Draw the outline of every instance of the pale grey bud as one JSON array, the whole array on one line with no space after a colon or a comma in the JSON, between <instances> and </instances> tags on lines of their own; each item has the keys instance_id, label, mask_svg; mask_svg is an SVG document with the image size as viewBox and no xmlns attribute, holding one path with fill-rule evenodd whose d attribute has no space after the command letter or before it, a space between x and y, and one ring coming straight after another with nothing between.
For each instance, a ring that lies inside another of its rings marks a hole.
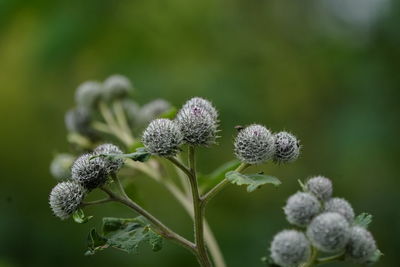
<instances>
[{"instance_id":1,"label":"pale grey bud","mask_svg":"<svg viewBox=\"0 0 400 267\"><path fill-rule=\"evenodd\" d=\"M355 215L352 207L350 203L344 199L340 198L333 198L331 199L325 203L325 211L330 212L336 212L344 216L350 224L354 221L354 219Z\"/></svg>"},{"instance_id":2,"label":"pale grey bud","mask_svg":"<svg viewBox=\"0 0 400 267\"><path fill-rule=\"evenodd\" d=\"M74 155L64 153L63 154L59 154L55 156L50 165L50 172L54 178L61 180L70 178L71 176L71 167L75 159Z\"/></svg>"},{"instance_id":3,"label":"pale grey bud","mask_svg":"<svg viewBox=\"0 0 400 267\"><path fill-rule=\"evenodd\" d=\"M317 197L319 199L323 201L326 201L331 198L333 189L331 180L322 176L318 176L309 179L306 184L306 189L311 193Z\"/></svg>"},{"instance_id":4,"label":"pale grey bud","mask_svg":"<svg viewBox=\"0 0 400 267\"><path fill-rule=\"evenodd\" d=\"M326 212L319 215L312 220L307 229L307 235L313 245L320 250L324 252L331 252L333 253L338 252L344 248L349 240L350 230L349 224L345 218L341 214L337 213L330 212Z\"/></svg>"},{"instance_id":5,"label":"pale grey bud","mask_svg":"<svg viewBox=\"0 0 400 267\"><path fill-rule=\"evenodd\" d=\"M115 145L111 144L103 144L99 146L94 149L93 153L94 155L98 155L103 154L103 155L112 154L123 154L123 153L119 147ZM112 159L106 158L105 159L107 167L108 173L113 174L117 173L120 170L124 163L123 159L119 158Z\"/></svg>"},{"instance_id":6,"label":"pale grey bud","mask_svg":"<svg viewBox=\"0 0 400 267\"><path fill-rule=\"evenodd\" d=\"M218 112L211 102L205 99L198 97L194 97L189 100L183 105L182 109L191 109L197 107L203 109L210 114L210 115L214 120L218 120Z\"/></svg>"},{"instance_id":7,"label":"pale grey bud","mask_svg":"<svg viewBox=\"0 0 400 267\"><path fill-rule=\"evenodd\" d=\"M102 91L102 84L96 81L88 81L79 85L76 91L75 96L75 101L79 107L80 106L87 108L94 108L97 104L101 97Z\"/></svg>"},{"instance_id":8,"label":"pale grey bud","mask_svg":"<svg viewBox=\"0 0 400 267\"><path fill-rule=\"evenodd\" d=\"M303 227L309 224L312 219L321 211L321 207L320 203L316 197L308 193L301 192L297 192L297 193L293 195L287 200L287 205L283 208L285 213L288 221L292 224Z\"/></svg>"},{"instance_id":9,"label":"pale grey bud","mask_svg":"<svg viewBox=\"0 0 400 267\"><path fill-rule=\"evenodd\" d=\"M377 249L375 241L372 235L369 231L362 227L358 226L353 226L350 231L350 238L348 243L346 247L346 258L358 264L363 264L368 262Z\"/></svg>"},{"instance_id":10,"label":"pale grey bud","mask_svg":"<svg viewBox=\"0 0 400 267\"><path fill-rule=\"evenodd\" d=\"M76 211L79 207L86 194L86 190L82 186L75 182L69 181L66 182L62 182L56 185L52 190L50 194L49 201L50 206L55 216L56 216L63 220L68 218L72 213Z\"/></svg>"},{"instance_id":11,"label":"pale grey bud","mask_svg":"<svg viewBox=\"0 0 400 267\"><path fill-rule=\"evenodd\" d=\"M295 161L298 157L300 153L300 147L299 142L295 136L287 132L280 132L274 135L275 142L275 151L273 159L275 163L289 163Z\"/></svg>"},{"instance_id":12,"label":"pale grey bud","mask_svg":"<svg viewBox=\"0 0 400 267\"><path fill-rule=\"evenodd\" d=\"M129 95L129 93L133 88L131 83L129 79L122 75L116 74L109 77L104 81L103 85L104 89L103 93L106 100L110 100L119 99L123 98Z\"/></svg>"},{"instance_id":13,"label":"pale grey bud","mask_svg":"<svg viewBox=\"0 0 400 267\"><path fill-rule=\"evenodd\" d=\"M152 154L164 157L170 157L175 156L178 152L183 140L183 136L177 124L169 119L156 119L151 122L148 126L144 132L142 136L142 141L144 145L148 152Z\"/></svg>"},{"instance_id":14,"label":"pale grey bud","mask_svg":"<svg viewBox=\"0 0 400 267\"><path fill-rule=\"evenodd\" d=\"M308 260L311 254L311 250L309 242L303 233L295 230L284 230L275 235L270 248L271 253L271 257L275 263L281 266L286 267L296 267Z\"/></svg>"},{"instance_id":15,"label":"pale grey bud","mask_svg":"<svg viewBox=\"0 0 400 267\"><path fill-rule=\"evenodd\" d=\"M275 151L275 147L274 138L270 131L266 127L259 125L253 124L240 131L237 136L234 143L236 157L241 161L250 164L260 164L267 161L273 157Z\"/></svg>"},{"instance_id":16,"label":"pale grey bud","mask_svg":"<svg viewBox=\"0 0 400 267\"><path fill-rule=\"evenodd\" d=\"M85 136L92 137L94 134L93 128L92 130L91 125L92 118L90 113L88 109L83 107L78 107L68 111L65 115L65 124L68 131L71 132L78 133Z\"/></svg>"},{"instance_id":17,"label":"pale grey bud","mask_svg":"<svg viewBox=\"0 0 400 267\"><path fill-rule=\"evenodd\" d=\"M129 125L132 126L137 126L138 123L140 123L140 106L134 101L128 98L126 98L122 100L122 105L123 107L128 120Z\"/></svg>"},{"instance_id":18,"label":"pale grey bud","mask_svg":"<svg viewBox=\"0 0 400 267\"><path fill-rule=\"evenodd\" d=\"M215 144L217 136L218 129L218 124L216 120L212 117L208 111L201 107L194 107L190 108L188 107L186 108L182 108L178 113L175 120L180 128L182 133L184 137L184 141L190 145L201 146L209 146Z\"/></svg>"},{"instance_id":19,"label":"pale grey bud","mask_svg":"<svg viewBox=\"0 0 400 267\"><path fill-rule=\"evenodd\" d=\"M165 112L167 111L171 108L171 104L168 102L162 99L156 99L146 104L140 109L139 118L140 123L143 124L147 123L157 118Z\"/></svg>"},{"instance_id":20,"label":"pale grey bud","mask_svg":"<svg viewBox=\"0 0 400 267\"><path fill-rule=\"evenodd\" d=\"M85 154L76 159L72 167L72 179L77 182L84 186L86 189L91 190L101 186L105 184L107 180L109 172L108 171L107 166L109 166L107 160L101 157L97 157L93 158L94 154Z\"/></svg>"}]
</instances>

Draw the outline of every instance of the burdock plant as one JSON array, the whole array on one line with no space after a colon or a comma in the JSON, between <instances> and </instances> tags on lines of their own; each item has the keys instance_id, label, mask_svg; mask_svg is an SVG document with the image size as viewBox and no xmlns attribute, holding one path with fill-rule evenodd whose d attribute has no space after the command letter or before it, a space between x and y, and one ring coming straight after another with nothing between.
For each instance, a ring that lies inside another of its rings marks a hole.
<instances>
[{"instance_id":1,"label":"burdock plant","mask_svg":"<svg viewBox=\"0 0 400 267\"><path fill-rule=\"evenodd\" d=\"M50 194L49 202L54 215L64 220L72 217L76 223L84 223L93 217L84 215L83 209L89 206L115 202L126 206L134 211L140 217L124 218L105 217L102 221L102 230L91 229L88 235L87 255L91 255L108 248L115 248L129 253L138 251L140 245L147 244L155 251L161 250L164 240L172 241L193 253L201 266L226 267L224 257L206 219L206 209L209 202L228 185L245 185L249 193L268 183L277 186L281 183L279 179L258 171L250 172L265 163L287 164L296 160L300 153L299 141L293 134L286 132L274 133L264 125L256 124L240 127L234 141L232 153L237 158L226 163L210 174L199 176L196 160L196 151L210 149L217 144L219 136L219 113L211 101L198 97L191 98L178 110L165 100L159 99L140 106L133 97L135 89L129 79L121 75L112 75L103 82L87 81L78 86L75 95L76 106L67 113L65 119L68 132L67 140L71 143L72 153L56 156L51 165L51 172L59 181ZM342 252L339 256L358 263L373 262L379 256L372 236L367 230L359 229L370 217L355 218L351 206L344 199L331 199L332 185L326 178L321 177L309 180L303 192L298 192L288 200L285 210L289 222L303 228L304 232L297 230L284 230L275 237L271 246L271 261L282 266L312 265L318 263L315 250ZM189 240L167 226L155 215L138 204L126 191L132 176L144 174L165 187L176 199L192 219L194 238ZM106 197L90 201L86 200L95 191L103 192ZM168 165L172 166L174 179L170 176L172 172Z\"/></svg>"}]
</instances>

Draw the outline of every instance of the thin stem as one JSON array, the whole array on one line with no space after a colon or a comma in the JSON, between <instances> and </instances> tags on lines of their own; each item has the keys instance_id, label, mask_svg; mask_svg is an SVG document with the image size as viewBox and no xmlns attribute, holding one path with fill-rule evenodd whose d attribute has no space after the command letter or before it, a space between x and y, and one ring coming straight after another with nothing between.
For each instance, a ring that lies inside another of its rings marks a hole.
<instances>
[{"instance_id":1,"label":"thin stem","mask_svg":"<svg viewBox=\"0 0 400 267\"><path fill-rule=\"evenodd\" d=\"M310 267L314 265L316 261L318 253L318 250L313 246L310 248L312 249L310 258L309 259L306 263L302 264L301 267Z\"/></svg>"},{"instance_id":2,"label":"thin stem","mask_svg":"<svg viewBox=\"0 0 400 267\"><path fill-rule=\"evenodd\" d=\"M107 198L106 198L98 200L87 202L82 202L80 206L83 207L94 205L103 204L103 203L112 202L113 200L113 199L109 197Z\"/></svg>"},{"instance_id":3,"label":"thin stem","mask_svg":"<svg viewBox=\"0 0 400 267\"><path fill-rule=\"evenodd\" d=\"M176 158L172 157L167 157L167 159L171 162L177 167L181 170L189 177L193 176L192 175L192 173L190 169L189 169L179 161Z\"/></svg>"},{"instance_id":4,"label":"thin stem","mask_svg":"<svg viewBox=\"0 0 400 267\"><path fill-rule=\"evenodd\" d=\"M122 104L120 100L113 102L113 110L116 117L116 120L121 129L123 134L124 134L126 139L132 144L134 143L134 139L133 139L131 130L128 124L125 114Z\"/></svg>"},{"instance_id":5,"label":"thin stem","mask_svg":"<svg viewBox=\"0 0 400 267\"><path fill-rule=\"evenodd\" d=\"M224 188L229 184L229 182L225 177L224 179L209 191L205 194L202 197L202 205L204 206L216 195ZM242 164L238 166L235 170L237 172L241 172L243 171L251 165L243 162Z\"/></svg>"},{"instance_id":6,"label":"thin stem","mask_svg":"<svg viewBox=\"0 0 400 267\"><path fill-rule=\"evenodd\" d=\"M158 233L167 239L172 240L176 242L189 250L193 253L199 258L196 248L195 244L194 244L178 234L171 230L155 217L136 203L129 198L119 196L107 188L103 187L102 186L102 190L107 193L112 200L123 204L134 210L138 213L143 216L147 219L155 226L158 231Z\"/></svg>"},{"instance_id":7,"label":"thin stem","mask_svg":"<svg viewBox=\"0 0 400 267\"><path fill-rule=\"evenodd\" d=\"M197 179L196 169L195 150L195 146L189 146L188 157L189 155L189 168L191 175L188 175L191 187L192 196L194 212L194 227L195 243L198 249L199 253L203 259L204 263L204 266L211 266L211 264L206 247L204 239L204 209L202 208L200 195L199 194Z\"/></svg>"},{"instance_id":8,"label":"thin stem","mask_svg":"<svg viewBox=\"0 0 400 267\"><path fill-rule=\"evenodd\" d=\"M316 259L315 262L318 265L328 263L335 261L340 261L344 259L344 253L340 253L342 254L339 254L327 257L321 258Z\"/></svg>"},{"instance_id":9,"label":"thin stem","mask_svg":"<svg viewBox=\"0 0 400 267\"><path fill-rule=\"evenodd\" d=\"M182 186L184 194L187 195L191 194L190 193L190 186L186 178L185 173L182 172L179 168L175 166L176 171L178 175L178 177ZM182 160L180 156L178 154L177 159L178 161L182 162Z\"/></svg>"}]
</instances>

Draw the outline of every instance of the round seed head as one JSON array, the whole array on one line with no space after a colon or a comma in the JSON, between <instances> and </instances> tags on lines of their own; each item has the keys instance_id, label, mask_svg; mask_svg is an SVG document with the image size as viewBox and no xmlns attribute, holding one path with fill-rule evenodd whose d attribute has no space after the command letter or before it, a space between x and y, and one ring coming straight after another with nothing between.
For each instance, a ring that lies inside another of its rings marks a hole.
<instances>
[{"instance_id":1,"label":"round seed head","mask_svg":"<svg viewBox=\"0 0 400 267\"><path fill-rule=\"evenodd\" d=\"M105 155L110 154L123 154L123 153L119 147L115 145L111 144L103 144L97 147L96 147L92 154L96 155L105 154ZM111 173L116 173L120 170L124 163L123 159L119 158L113 159L104 158L106 162L107 166L108 173L113 174Z\"/></svg>"},{"instance_id":2,"label":"round seed head","mask_svg":"<svg viewBox=\"0 0 400 267\"><path fill-rule=\"evenodd\" d=\"M218 112L211 102L205 99L198 97L194 97L189 100L183 105L182 109L191 109L197 107L203 109L210 114L210 115L214 120L218 120Z\"/></svg>"},{"instance_id":3,"label":"round seed head","mask_svg":"<svg viewBox=\"0 0 400 267\"><path fill-rule=\"evenodd\" d=\"M50 172L54 178L61 180L70 178L71 176L71 167L75 159L74 155L68 154L59 154L54 157L54 158L50 165Z\"/></svg>"},{"instance_id":4,"label":"round seed head","mask_svg":"<svg viewBox=\"0 0 400 267\"><path fill-rule=\"evenodd\" d=\"M287 267L293 267L298 266L309 259L311 253L310 244L309 242L303 233L295 230L284 230L275 235L270 248L271 253L271 257L275 263L280 266Z\"/></svg>"},{"instance_id":5,"label":"round seed head","mask_svg":"<svg viewBox=\"0 0 400 267\"><path fill-rule=\"evenodd\" d=\"M184 137L184 141L190 145L201 146L209 146L215 144L217 136L218 129L218 124L216 120L212 117L208 111L201 107L196 106L194 107L190 107L182 108L178 113L175 120L180 128L182 133Z\"/></svg>"},{"instance_id":6,"label":"round seed head","mask_svg":"<svg viewBox=\"0 0 400 267\"><path fill-rule=\"evenodd\" d=\"M307 229L307 235L313 245L320 250L324 252L332 253L337 252L343 249L346 245L349 239L350 231L349 224L345 218L338 213L328 212L319 215L313 219Z\"/></svg>"},{"instance_id":7,"label":"round seed head","mask_svg":"<svg viewBox=\"0 0 400 267\"><path fill-rule=\"evenodd\" d=\"M103 85L104 87L103 91L105 99L108 100L112 100L126 97L132 89L133 88L131 82L126 76L116 74L109 77L105 80Z\"/></svg>"},{"instance_id":8,"label":"round seed head","mask_svg":"<svg viewBox=\"0 0 400 267\"><path fill-rule=\"evenodd\" d=\"M182 144L183 138L182 134L178 126L172 121L168 119L156 119L151 122L148 126L144 132L142 137L142 141L147 150L152 154L164 157L171 157L176 155L179 150L179 146Z\"/></svg>"},{"instance_id":9,"label":"round seed head","mask_svg":"<svg viewBox=\"0 0 400 267\"><path fill-rule=\"evenodd\" d=\"M292 224L303 227L308 225L313 218L320 212L321 208L320 203L316 197L308 193L301 192L297 192L297 193L293 195L287 200L287 203L284 209L288 222Z\"/></svg>"},{"instance_id":10,"label":"round seed head","mask_svg":"<svg viewBox=\"0 0 400 267\"><path fill-rule=\"evenodd\" d=\"M333 198L331 199L325 203L325 211L328 212L336 212L340 214L345 217L347 221L351 224L354 220L355 215L352 207L350 203L344 199L340 198Z\"/></svg>"},{"instance_id":11,"label":"round seed head","mask_svg":"<svg viewBox=\"0 0 400 267\"><path fill-rule=\"evenodd\" d=\"M102 87L101 83L94 81L88 81L79 85L77 89L76 88L75 98L75 102L76 102L78 106L80 106L88 108L94 108L98 102L101 97L102 91Z\"/></svg>"},{"instance_id":12,"label":"round seed head","mask_svg":"<svg viewBox=\"0 0 400 267\"><path fill-rule=\"evenodd\" d=\"M348 243L346 247L346 258L358 264L362 264L367 263L377 249L375 241L372 235L369 231L362 227L358 226L353 226L350 231L350 238Z\"/></svg>"},{"instance_id":13,"label":"round seed head","mask_svg":"<svg viewBox=\"0 0 400 267\"><path fill-rule=\"evenodd\" d=\"M78 107L68 111L65 116L65 124L68 131L78 133L85 136L93 136L94 133L90 125L92 119L90 113L88 109L83 107Z\"/></svg>"},{"instance_id":14,"label":"round seed head","mask_svg":"<svg viewBox=\"0 0 400 267\"><path fill-rule=\"evenodd\" d=\"M270 131L266 127L259 125L253 124L240 131L237 136L234 143L236 157L241 161L250 164L260 164L272 158L274 154L275 148L274 138Z\"/></svg>"},{"instance_id":15,"label":"round seed head","mask_svg":"<svg viewBox=\"0 0 400 267\"><path fill-rule=\"evenodd\" d=\"M127 98L122 100L122 104L129 123L132 126L136 126L139 121L140 115L140 108L138 104L134 101L130 99Z\"/></svg>"},{"instance_id":16,"label":"round seed head","mask_svg":"<svg viewBox=\"0 0 400 267\"><path fill-rule=\"evenodd\" d=\"M50 194L49 201L50 206L55 216L56 216L63 220L68 218L72 213L76 211L84 198L86 193L85 189L77 183L69 181L65 182L62 182L56 185L52 190Z\"/></svg>"},{"instance_id":17,"label":"round seed head","mask_svg":"<svg viewBox=\"0 0 400 267\"><path fill-rule=\"evenodd\" d=\"M321 176L317 176L312 178L307 181L306 185L306 189L311 193L317 197L319 199L323 201L326 201L331 198L333 189L332 186L332 182L327 178Z\"/></svg>"},{"instance_id":18,"label":"round seed head","mask_svg":"<svg viewBox=\"0 0 400 267\"><path fill-rule=\"evenodd\" d=\"M140 123L145 124L158 117L165 112L171 108L171 104L168 102L162 99L156 99L146 104L140 109L139 118Z\"/></svg>"},{"instance_id":19,"label":"round seed head","mask_svg":"<svg viewBox=\"0 0 400 267\"><path fill-rule=\"evenodd\" d=\"M94 154L85 154L76 159L72 167L72 179L79 183L87 189L91 190L101 186L105 184L107 180L109 172L107 167L109 166L108 162L104 158L100 157L92 158Z\"/></svg>"},{"instance_id":20,"label":"round seed head","mask_svg":"<svg viewBox=\"0 0 400 267\"><path fill-rule=\"evenodd\" d=\"M287 132L280 132L276 134L275 135L275 151L273 159L275 163L289 163L295 161L298 157L300 153L300 147L299 142L295 136Z\"/></svg>"}]
</instances>

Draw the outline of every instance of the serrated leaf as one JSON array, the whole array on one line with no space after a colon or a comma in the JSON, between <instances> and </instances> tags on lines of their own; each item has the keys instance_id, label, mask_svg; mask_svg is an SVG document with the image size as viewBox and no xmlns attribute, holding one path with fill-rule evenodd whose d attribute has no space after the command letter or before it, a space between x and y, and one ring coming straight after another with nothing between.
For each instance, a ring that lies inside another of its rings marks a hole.
<instances>
[{"instance_id":1,"label":"serrated leaf","mask_svg":"<svg viewBox=\"0 0 400 267\"><path fill-rule=\"evenodd\" d=\"M128 253L136 253L140 245L146 243L150 245L153 251L158 251L162 248L163 238L152 229L148 221L140 216L132 219L130 218L117 218L107 217L103 218L102 235L96 234L98 233L92 230L88 240L88 250L87 254L91 255L98 251L105 249L103 248L112 247ZM101 242L96 246L92 240L94 235L95 240L105 241L105 243Z\"/></svg>"},{"instance_id":2,"label":"serrated leaf","mask_svg":"<svg viewBox=\"0 0 400 267\"><path fill-rule=\"evenodd\" d=\"M89 233L87 243L88 249L85 254L86 255L93 255L98 251L100 251L108 247L107 240L107 239L101 236L97 233L96 229L93 228Z\"/></svg>"},{"instance_id":3,"label":"serrated leaf","mask_svg":"<svg viewBox=\"0 0 400 267\"><path fill-rule=\"evenodd\" d=\"M234 184L241 186L242 185L247 185L247 190L248 192L252 192L261 186L265 184L272 184L276 186L280 185L281 183L279 179L275 177L262 174L242 174L238 172L234 171L229 171L231 172L227 172L225 176L227 180Z\"/></svg>"},{"instance_id":4,"label":"serrated leaf","mask_svg":"<svg viewBox=\"0 0 400 267\"><path fill-rule=\"evenodd\" d=\"M366 264L367 265L372 265L379 261L380 259L384 254L378 249L374 252L374 253L368 260Z\"/></svg>"},{"instance_id":5,"label":"serrated leaf","mask_svg":"<svg viewBox=\"0 0 400 267\"><path fill-rule=\"evenodd\" d=\"M356 225L366 228L368 228L368 226L372 221L372 215L367 213L361 213L355 218L354 223Z\"/></svg>"},{"instance_id":6,"label":"serrated leaf","mask_svg":"<svg viewBox=\"0 0 400 267\"><path fill-rule=\"evenodd\" d=\"M178 110L177 109L177 108L173 106L171 107L160 115L159 117L162 118L171 119L175 118L176 115Z\"/></svg>"},{"instance_id":7,"label":"serrated leaf","mask_svg":"<svg viewBox=\"0 0 400 267\"><path fill-rule=\"evenodd\" d=\"M207 175L200 176L199 179L199 183L202 188L202 190L206 190L214 186L224 179L226 173L235 169L241 164L238 160L233 160L223 164L216 169L211 173Z\"/></svg>"},{"instance_id":8,"label":"serrated leaf","mask_svg":"<svg viewBox=\"0 0 400 267\"><path fill-rule=\"evenodd\" d=\"M88 216L86 217L82 209L79 209L75 211L72 216L73 220L77 223L82 224L87 222L94 217L92 216Z\"/></svg>"}]
</instances>

